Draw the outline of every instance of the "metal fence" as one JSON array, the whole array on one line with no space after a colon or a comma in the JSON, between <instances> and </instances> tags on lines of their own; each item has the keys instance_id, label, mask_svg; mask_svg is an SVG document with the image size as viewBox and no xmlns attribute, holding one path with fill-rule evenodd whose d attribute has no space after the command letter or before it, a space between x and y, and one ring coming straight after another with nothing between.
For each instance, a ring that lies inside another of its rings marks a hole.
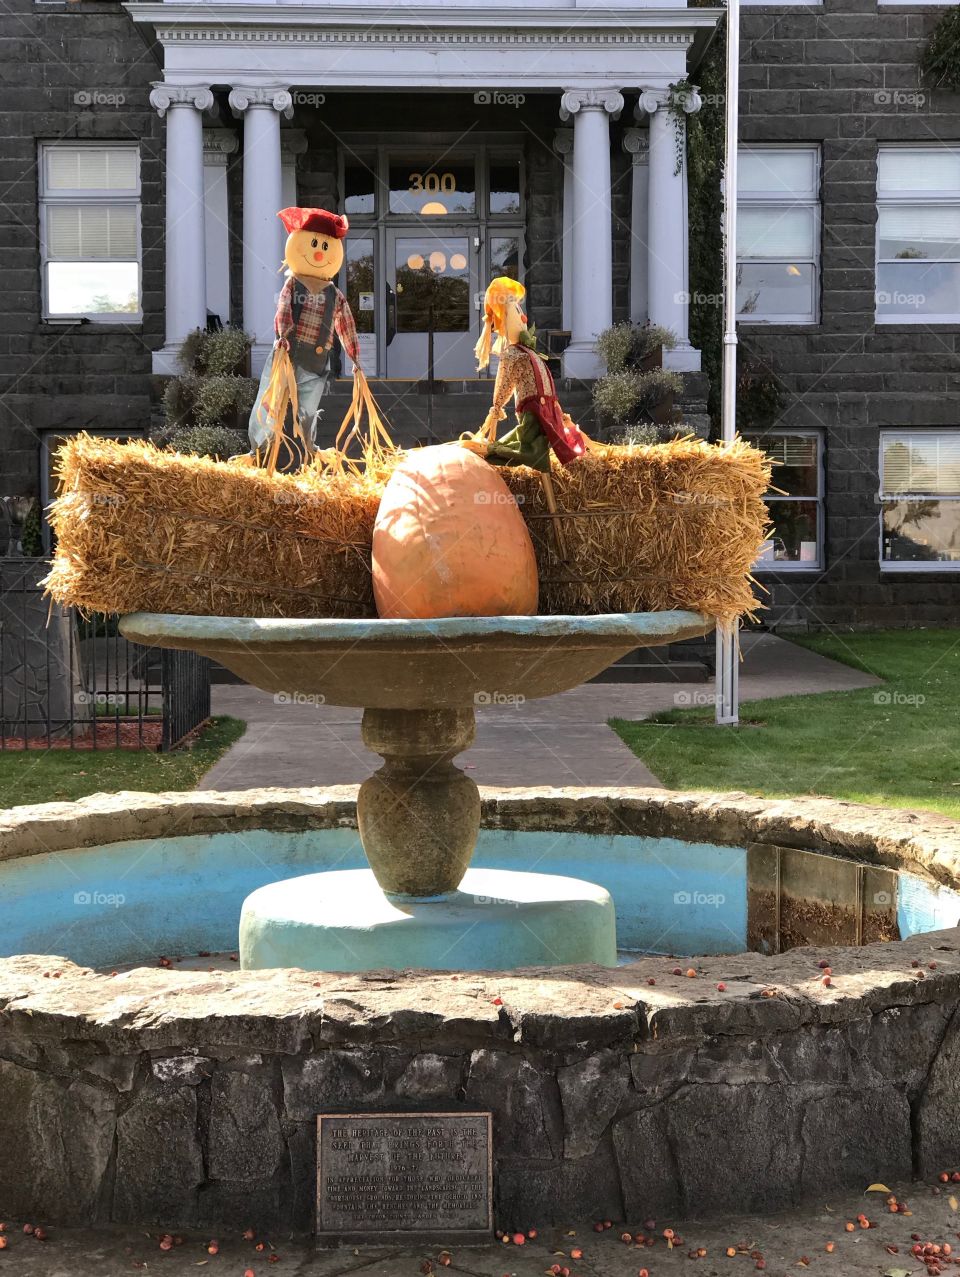
<instances>
[{"instance_id":1,"label":"metal fence","mask_svg":"<svg viewBox=\"0 0 960 1277\"><path fill-rule=\"evenodd\" d=\"M38 584L49 568L44 560L9 557L0 559L0 750L59 748L82 749L138 748L171 751L210 716L210 662L190 652L167 652L128 642L120 635L116 618L100 615L84 618L72 610L50 605Z\"/></svg>"}]
</instances>

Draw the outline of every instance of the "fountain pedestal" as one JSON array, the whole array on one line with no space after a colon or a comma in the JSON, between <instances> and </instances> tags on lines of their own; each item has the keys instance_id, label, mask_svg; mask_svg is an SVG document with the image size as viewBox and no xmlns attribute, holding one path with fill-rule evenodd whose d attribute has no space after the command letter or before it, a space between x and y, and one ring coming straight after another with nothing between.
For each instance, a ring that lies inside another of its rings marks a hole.
<instances>
[{"instance_id":1,"label":"fountain pedestal","mask_svg":"<svg viewBox=\"0 0 960 1277\"><path fill-rule=\"evenodd\" d=\"M480 825L479 789L452 761L474 738L474 706L521 702L573 689L636 647L659 645L707 633L714 623L695 612L673 611L617 615L442 618L431 620L291 620L135 614L121 618L123 636L142 644L194 650L215 659L250 684L280 696L307 695L334 705L363 707L363 742L384 758L384 765L359 788L357 827L372 871L337 871L270 884L247 897L241 920L241 961L246 968L293 966L309 969L356 970L388 966L469 969L616 961L613 906L606 891L586 881L543 875L468 869Z\"/></svg>"}]
</instances>

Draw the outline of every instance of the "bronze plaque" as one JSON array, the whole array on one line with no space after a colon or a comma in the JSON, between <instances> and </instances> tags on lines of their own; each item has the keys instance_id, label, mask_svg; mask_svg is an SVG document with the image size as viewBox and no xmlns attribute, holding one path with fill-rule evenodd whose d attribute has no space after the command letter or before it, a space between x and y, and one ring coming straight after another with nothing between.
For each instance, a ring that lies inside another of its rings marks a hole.
<instances>
[{"instance_id":1,"label":"bronze plaque","mask_svg":"<svg viewBox=\"0 0 960 1277\"><path fill-rule=\"evenodd\" d=\"M318 1238L329 1241L414 1238L467 1241L487 1241L492 1228L492 1146L490 1113L403 1113L375 1114L318 1114Z\"/></svg>"}]
</instances>

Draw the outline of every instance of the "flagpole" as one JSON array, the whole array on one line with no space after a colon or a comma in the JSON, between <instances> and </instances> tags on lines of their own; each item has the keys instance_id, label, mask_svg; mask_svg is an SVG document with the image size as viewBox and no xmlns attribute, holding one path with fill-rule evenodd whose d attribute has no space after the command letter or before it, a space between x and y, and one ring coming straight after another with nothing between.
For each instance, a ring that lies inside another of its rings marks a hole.
<instances>
[{"instance_id":1,"label":"flagpole","mask_svg":"<svg viewBox=\"0 0 960 1277\"><path fill-rule=\"evenodd\" d=\"M737 336L736 330L737 242L737 193L740 0L727 0L726 23L726 59L725 152L723 187L723 234L724 256L721 438L724 443L731 443L736 435ZM739 657L736 627L718 630L716 636L715 718L717 725L736 725L739 721Z\"/></svg>"}]
</instances>

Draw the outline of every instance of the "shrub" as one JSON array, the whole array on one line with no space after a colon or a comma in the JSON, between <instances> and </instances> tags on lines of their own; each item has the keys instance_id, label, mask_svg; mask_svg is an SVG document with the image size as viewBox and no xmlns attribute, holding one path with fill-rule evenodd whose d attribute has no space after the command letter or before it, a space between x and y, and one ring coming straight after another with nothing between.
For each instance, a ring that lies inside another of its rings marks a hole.
<instances>
[{"instance_id":1,"label":"shrub","mask_svg":"<svg viewBox=\"0 0 960 1277\"><path fill-rule=\"evenodd\" d=\"M658 427L652 423L639 423L627 427L611 441L622 446L632 446L653 445L660 441L661 433Z\"/></svg>"},{"instance_id":2,"label":"shrub","mask_svg":"<svg viewBox=\"0 0 960 1277\"><path fill-rule=\"evenodd\" d=\"M221 426L192 426L174 430L169 437L169 446L178 452L210 457L216 459L223 459L247 451L247 438L241 431L229 429Z\"/></svg>"},{"instance_id":3,"label":"shrub","mask_svg":"<svg viewBox=\"0 0 960 1277\"><path fill-rule=\"evenodd\" d=\"M251 337L244 330L233 327L227 327L217 332L207 334L205 353L206 362L204 371L210 376L237 374L244 365L251 345Z\"/></svg>"},{"instance_id":4,"label":"shrub","mask_svg":"<svg viewBox=\"0 0 960 1277\"><path fill-rule=\"evenodd\" d=\"M201 378L195 401L195 417L197 426L210 426L223 425L233 427L239 425L239 418L249 414L256 395L258 384L255 380L232 375L219 375Z\"/></svg>"},{"instance_id":5,"label":"shrub","mask_svg":"<svg viewBox=\"0 0 960 1277\"><path fill-rule=\"evenodd\" d=\"M920 66L923 74L931 80L936 88L960 91L960 5L956 5L942 15L933 30L927 44L921 53Z\"/></svg>"},{"instance_id":6,"label":"shrub","mask_svg":"<svg viewBox=\"0 0 960 1277\"><path fill-rule=\"evenodd\" d=\"M604 362L608 373L613 374L621 372L627 368L638 366L644 358L660 347L671 349L677 345L677 335L663 326L650 324L640 325L622 321L602 331L596 339L595 350Z\"/></svg>"}]
</instances>

